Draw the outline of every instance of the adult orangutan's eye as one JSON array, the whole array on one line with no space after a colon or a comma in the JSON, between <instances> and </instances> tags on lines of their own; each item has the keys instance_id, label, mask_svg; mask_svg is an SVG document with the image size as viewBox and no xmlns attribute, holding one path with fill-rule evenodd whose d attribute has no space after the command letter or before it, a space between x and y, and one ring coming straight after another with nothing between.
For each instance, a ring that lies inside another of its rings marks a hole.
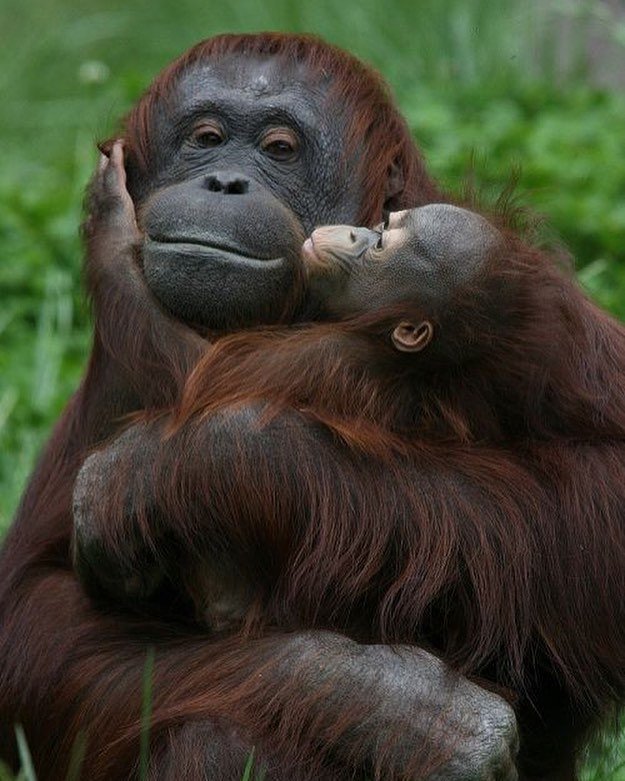
<instances>
[{"instance_id":1,"label":"adult orangutan's eye","mask_svg":"<svg viewBox=\"0 0 625 781\"><path fill-rule=\"evenodd\" d=\"M225 139L225 134L222 128L215 123L204 123L194 129L192 136L192 140L195 145L204 148L212 148L220 145Z\"/></svg>"},{"instance_id":2,"label":"adult orangutan's eye","mask_svg":"<svg viewBox=\"0 0 625 781\"><path fill-rule=\"evenodd\" d=\"M299 141L295 133L290 128L273 128L264 135L260 143L260 147L264 153L276 160L283 161L289 161L296 158L299 150Z\"/></svg>"}]
</instances>

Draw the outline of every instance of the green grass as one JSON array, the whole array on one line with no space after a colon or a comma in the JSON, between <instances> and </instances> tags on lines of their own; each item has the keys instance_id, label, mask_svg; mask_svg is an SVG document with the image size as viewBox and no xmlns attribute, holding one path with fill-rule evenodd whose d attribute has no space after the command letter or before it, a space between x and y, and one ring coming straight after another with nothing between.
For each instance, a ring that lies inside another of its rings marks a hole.
<instances>
[{"instance_id":1,"label":"green grass","mask_svg":"<svg viewBox=\"0 0 625 781\"><path fill-rule=\"evenodd\" d=\"M159 69L196 40L222 31L274 29L315 32L352 51L380 69L387 77L436 177L454 190L470 171L486 193L499 193L516 170L523 201L546 216L546 232L567 244L576 257L582 282L594 297L618 316L625 317L625 96L593 84L586 45L591 21L613 42L608 70L625 72L625 22L612 17L604 3L579 0L525 3L520 0L281 0L244 0L221 4L187 0L107 0L4 0L0 8L0 138L2 145L0 184L0 534L9 523L37 453L83 371L90 341L89 314L80 287L80 247L76 231L80 222L82 191L95 161L95 140L106 136ZM600 749L586 771L587 778L625 780L625 741ZM566 46L557 30L567 24Z\"/></svg>"}]
</instances>

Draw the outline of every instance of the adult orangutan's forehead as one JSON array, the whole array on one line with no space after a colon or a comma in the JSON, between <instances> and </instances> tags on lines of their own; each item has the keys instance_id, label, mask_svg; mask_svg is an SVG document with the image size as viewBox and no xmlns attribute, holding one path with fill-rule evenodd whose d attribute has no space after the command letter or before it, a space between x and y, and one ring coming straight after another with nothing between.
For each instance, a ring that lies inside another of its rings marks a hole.
<instances>
[{"instance_id":1,"label":"adult orangutan's forehead","mask_svg":"<svg viewBox=\"0 0 625 781\"><path fill-rule=\"evenodd\" d=\"M316 125L323 116L328 79L312 76L306 65L276 57L246 57L239 55L231 55L214 62L208 62L194 65L180 78L176 91L176 102L178 106L191 106L206 101L209 106L214 103L231 107L239 105L243 109L257 105L274 106L297 114L299 118Z\"/></svg>"}]
</instances>

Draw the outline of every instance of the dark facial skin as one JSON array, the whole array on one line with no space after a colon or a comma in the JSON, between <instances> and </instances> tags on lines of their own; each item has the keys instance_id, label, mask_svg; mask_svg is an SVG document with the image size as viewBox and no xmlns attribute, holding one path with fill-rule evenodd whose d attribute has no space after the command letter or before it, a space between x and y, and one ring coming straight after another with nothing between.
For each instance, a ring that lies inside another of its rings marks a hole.
<instances>
[{"instance_id":1,"label":"dark facial skin","mask_svg":"<svg viewBox=\"0 0 625 781\"><path fill-rule=\"evenodd\" d=\"M174 102L161 112L156 127L155 187L147 197L139 181L131 187L138 209L138 226L145 234L142 253L145 277L153 293L175 316L188 322L215 329L279 320L285 307L285 297L295 289L300 271L299 249L304 238L318 223L356 220L358 188L347 198L345 182L351 181L349 163L342 158L344 128L340 117L325 111L325 84L311 85L309 75L274 59L228 58L220 62L191 69L180 81Z\"/></svg>"},{"instance_id":2,"label":"dark facial skin","mask_svg":"<svg viewBox=\"0 0 625 781\"><path fill-rule=\"evenodd\" d=\"M477 276L502 240L501 235L486 219L471 211L448 204L433 204L415 209L391 213L386 223L373 230L351 226L327 226L317 229L304 244L303 255L309 283L309 295L313 304L333 318L343 318L376 311L396 304L407 303L411 309L419 308L426 312L446 305L453 294Z\"/></svg>"}]
</instances>

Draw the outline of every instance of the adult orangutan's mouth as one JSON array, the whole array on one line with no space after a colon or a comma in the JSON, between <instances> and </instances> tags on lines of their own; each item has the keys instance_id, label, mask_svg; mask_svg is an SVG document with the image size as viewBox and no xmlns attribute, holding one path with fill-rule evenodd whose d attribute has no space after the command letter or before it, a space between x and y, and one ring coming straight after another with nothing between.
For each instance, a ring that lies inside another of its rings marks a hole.
<instances>
[{"instance_id":1,"label":"adult orangutan's mouth","mask_svg":"<svg viewBox=\"0 0 625 781\"><path fill-rule=\"evenodd\" d=\"M190 255L198 257L205 256L207 260L211 258L220 258L236 263L240 263L255 266L271 266L283 264L285 257L261 257L249 254L239 248L196 238L178 237L162 237L154 238L148 237L144 242L144 251L163 251L181 255Z\"/></svg>"}]
</instances>

